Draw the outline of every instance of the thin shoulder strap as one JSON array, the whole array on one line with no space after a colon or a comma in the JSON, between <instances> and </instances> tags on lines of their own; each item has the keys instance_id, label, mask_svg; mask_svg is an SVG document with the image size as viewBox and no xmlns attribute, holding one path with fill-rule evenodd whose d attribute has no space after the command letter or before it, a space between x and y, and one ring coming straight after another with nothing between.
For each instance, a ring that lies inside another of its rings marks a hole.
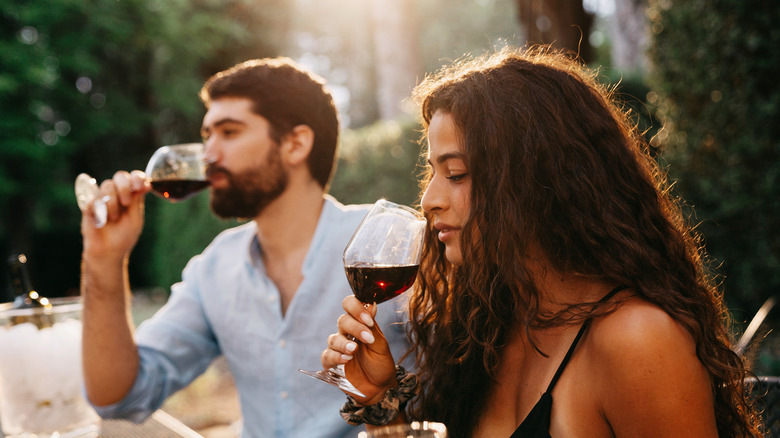
<instances>
[{"instance_id":1,"label":"thin shoulder strap","mask_svg":"<svg viewBox=\"0 0 780 438\"><path fill-rule=\"evenodd\" d=\"M590 317L582 325L561 363L548 387L546 392L551 392L553 388L569 361L580 339L592 320ZM628 288L624 285L615 288L598 301L599 304L605 302L619 292Z\"/></svg>"}]
</instances>

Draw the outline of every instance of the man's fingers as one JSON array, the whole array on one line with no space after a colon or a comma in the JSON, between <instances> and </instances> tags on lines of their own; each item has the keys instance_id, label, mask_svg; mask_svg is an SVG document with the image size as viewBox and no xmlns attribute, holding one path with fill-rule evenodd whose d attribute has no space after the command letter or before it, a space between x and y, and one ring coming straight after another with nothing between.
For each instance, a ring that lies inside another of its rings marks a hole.
<instances>
[{"instance_id":1,"label":"man's fingers","mask_svg":"<svg viewBox=\"0 0 780 438\"><path fill-rule=\"evenodd\" d=\"M118 199L119 205L126 207L132 202L132 195L130 175L127 171L118 171L112 176Z\"/></svg>"},{"instance_id":2,"label":"man's fingers","mask_svg":"<svg viewBox=\"0 0 780 438\"><path fill-rule=\"evenodd\" d=\"M147 193L151 188L151 184L149 180L144 172L139 170L135 170L130 173L131 192L135 193L140 192Z\"/></svg>"},{"instance_id":3,"label":"man's fingers","mask_svg":"<svg viewBox=\"0 0 780 438\"><path fill-rule=\"evenodd\" d=\"M116 187L114 180L105 180L100 185L100 197L104 199L107 213L108 221L116 221L120 215L120 206L117 198Z\"/></svg>"}]
</instances>

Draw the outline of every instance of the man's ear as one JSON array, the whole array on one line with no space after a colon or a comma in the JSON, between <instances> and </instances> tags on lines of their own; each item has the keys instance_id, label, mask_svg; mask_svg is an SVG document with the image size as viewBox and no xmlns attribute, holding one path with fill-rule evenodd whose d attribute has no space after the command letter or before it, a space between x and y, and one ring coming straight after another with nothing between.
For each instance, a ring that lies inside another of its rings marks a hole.
<instances>
[{"instance_id":1,"label":"man's ear","mask_svg":"<svg viewBox=\"0 0 780 438\"><path fill-rule=\"evenodd\" d=\"M283 146L284 156L289 165L297 165L305 163L312 150L314 138L314 132L308 125L302 124L294 127L285 137L282 142Z\"/></svg>"}]
</instances>

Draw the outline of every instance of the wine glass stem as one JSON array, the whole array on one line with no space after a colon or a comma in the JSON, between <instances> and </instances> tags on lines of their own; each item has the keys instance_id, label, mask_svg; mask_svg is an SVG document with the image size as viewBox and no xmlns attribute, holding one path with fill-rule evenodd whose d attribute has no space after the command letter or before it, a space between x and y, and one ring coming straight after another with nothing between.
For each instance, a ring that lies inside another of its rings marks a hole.
<instances>
[{"instance_id":1,"label":"wine glass stem","mask_svg":"<svg viewBox=\"0 0 780 438\"><path fill-rule=\"evenodd\" d=\"M107 195L103 196L103 197L95 199L93 205L93 218L95 227L99 229L105 226L107 222L107 208L106 204L111 198Z\"/></svg>"}]
</instances>

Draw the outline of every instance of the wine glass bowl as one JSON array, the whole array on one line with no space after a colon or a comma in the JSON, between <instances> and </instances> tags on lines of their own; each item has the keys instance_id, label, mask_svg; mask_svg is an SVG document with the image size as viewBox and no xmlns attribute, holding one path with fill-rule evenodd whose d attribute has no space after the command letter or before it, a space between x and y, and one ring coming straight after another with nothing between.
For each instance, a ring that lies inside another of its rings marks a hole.
<instances>
[{"instance_id":1,"label":"wine glass bowl","mask_svg":"<svg viewBox=\"0 0 780 438\"><path fill-rule=\"evenodd\" d=\"M376 202L370 212L363 220L347 245L342 259L348 280L356 298L365 304L378 304L398 296L413 284L419 267L426 221L420 213L408 207L390 202L382 199Z\"/></svg>"},{"instance_id":2,"label":"wine glass bowl","mask_svg":"<svg viewBox=\"0 0 780 438\"><path fill-rule=\"evenodd\" d=\"M205 188L209 185L206 175L206 165L204 160L205 146L201 143L189 143L165 146L156 150L148 162L145 172L151 184L153 193L162 198L172 202L182 201L189 198Z\"/></svg>"}]
</instances>

